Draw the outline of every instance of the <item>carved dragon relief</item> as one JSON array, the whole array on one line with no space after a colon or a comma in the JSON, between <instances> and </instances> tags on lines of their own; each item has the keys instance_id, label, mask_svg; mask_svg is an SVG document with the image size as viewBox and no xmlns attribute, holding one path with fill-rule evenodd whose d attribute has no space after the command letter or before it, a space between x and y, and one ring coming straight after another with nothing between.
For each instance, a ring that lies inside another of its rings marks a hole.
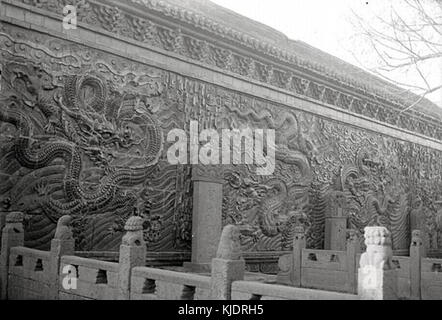
<instances>
[{"instance_id":1,"label":"carved dragon relief","mask_svg":"<svg viewBox=\"0 0 442 320\"><path fill-rule=\"evenodd\" d=\"M0 127L2 146L0 150L1 177L0 197L5 210L21 210L27 213L27 241L29 245L42 248L47 246L54 232L56 219L66 214L72 215L75 236L78 249L95 250L112 250L117 247L121 239L124 223L135 207L138 214L143 216L145 221L144 235L149 250L173 249L188 249L190 245L190 211L179 204L184 203L191 208L191 201L180 201L189 194L190 173L187 169L168 165L163 158L163 130L183 126L182 122L176 121L179 112L173 100L180 95L169 79L156 71L138 72L137 67L114 61L78 56L76 61L84 71L80 72L74 68L65 77L59 76L59 72L45 71L41 66L59 70L56 66L64 67L63 53L59 55L59 66L54 53L45 52L32 62L22 57L33 54L17 54L18 49L30 52L36 50L31 43L27 42L19 47L4 46L1 53L9 62L3 66L0 117ZM169 87L167 99L162 95L165 87ZM5 40L13 43L14 39L7 35Z\"/></svg>"},{"instance_id":2,"label":"carved dragon relief","mask_svg":"<svg viewBox=\"0 0 442 320\"><path fill-rule=\"evenodd\" d=\"M56 194L55 188L43 176L35 187L38 195L35 199L42 211L54 223L63 215L95 214L112 208L135 205L137 199L136 195L125 192L122 188L139 185L151 174L162 150L162 133L158 125L147 110L143 110L138 101L127 99L108 99L104 80L94 76L84 76L68 76L60 96L54 96L54 101L46 101L44 97L38 97L32 109L27 110L23 100L11 95L3 100L0 115L0 120L14 125L17 130L17 138L13 139L11 150L21 167L33 170L41 170L49 167L55 160L62 159L66 167L62 178L64 196L60 199ZM34 75L26 76L27 70L19 71L20 65L11 64L7 68L11 81L21 81L31 95L38 84L31 83ZM40 114L36 117L47 119L40 123L46 136L39 139L36 133L40 131L31 120L34 112ZM15 197L12 201L15 210L29 210L28 203L18 201ZM92 163L93 169L85 167L84 155ZM13 82L10 87L18 87ZM21 207L22 203L28 207Z\"/></svg>"},{"instance_id":3,"label":"carved dragon relief","mask_svg":"<svg viewBox=\"0 0 442 320\"><path fill-rule=\"evenodd\" d=\"M415 168L415 170L407 170L413 189L414 201L415 206L413 208L414 214L421 216L422 220L420 223L422 236L424 243L428 250L439 250L442 246L442 227L441 229L442 205L441 197L442 191L442 177L440 173L442 170L442 164L440 160L440 153L434 150L430 150L421 146L415 145L411 145L403 151L408 153L412 161L410 164L411 168Z\"/></svg>"},{"instance_id":4,"label":"carved dragon relief","mask_svg":"<svg viewBox=\"0 0 442 320\"><path fill-rule=\"evenodd\" d=\"M2 103L0 114L0 199L5 207L24 210L31 218L28 224L28 240L37 247L51 239L50 220L69 212L73 217L74 235L78 243L97 245L80 247L85 250L114 248L121 242L121 234L114 236L134 207L145 217L144 236L149 250L188 249L191 237L191 198L190 168L169 166L157 146L157 134L177 127L185 128L190 119L198 119L204 128L241 128L245 126L275 129L277 138L276 167L274 176L265 178L252 174L253 168L246 166L229 166L225 172L223 214L224 224L239 224L243 250L252 251L290 250L293 226L300 222L306 226L308 247L320 248L323 240L323 227L328 195L334 191L340 191L347 196L349 226L361 230L367 225L380 224L391 230L394 250L408 247L409 233L407 221L411 193L419 194L425 209L431 246L438 248L437 197L442 191L440 152L346 126L218 87L101 53L34 33L11 36L0 32L0 55L9 63L3 64ZM32 57L33 64L25 57Z\"/></svg>"},{"instance_id":5,"label":"carved dragon relief","mask_svg":"<svg viewBox=\"0 0 442 320\"><path fill-rule=\"evenodd\" d=\"M161 1L132 0L132 2L165 17L175 19L179 23L189 24L200 30L212 32L224 38L226 37L240 46L259 53L268 58L276 59L278 66L273 63L252 58L233 48L226 49L222 45L199 36L196 32L191 34L179 28L171 28L157 19L153 20L134 14L133 9L129 12L126 6L113 5L99 1L77 0L19 0L19 2L60 15L65 4L76 5L78 20L96 29L102 29L122 37L132 39L206 63L287 90L384 122L441 140L442 134L439 120L413 112L399 113L407 101L381 88L373 87L367 92L367 84L341 73L342 70L320 64L276 47L266 41L257 39L229 26L224 26L218 22L194 12L177 7ZM299 67L310 72L314 75L324 77L335 84L344 83L354 88L360 93L367 94L379 102L368 99L361 99L357 96L297 75L293 72ZM281 68L281 63L296 66L295 69Z\"/></svg>"},{"instance_id":6,"label":"carved dragon relief","mask_svg":"<svg viewBox=\"0 0 442 320\"><path fill-rule=\"evenodd\" d=\"M216 116L215 124L216 128L239 128L250 127L274 129L276 134L276 163L275 172L271 177L256 176L252 165L230 165L225 171L225 181L223 207L224 224L234 223L240 226L242 250L253 251L288 250L292 246L293 228L299 217L306 225L310 224L308 215L309 209L309 188L312 177L307 148L303 149L308 144L300 132L301 127L295 114L290 111L271 107L260 102L234 96L219 89L217 93L221 98L219 111Z\"/></svg>"},{"instance_id":7,"label":"carved dragon relief","mask_svg":"<svg viewBox=\"0 0 442 320\"><path fill-rule=\"evenodd\" d=\"M408 158L403 144L388 138L347 127L309 115L286 110L278 106L245 96L234 94L212 86L188 82L192 88L189 92L189 100L193 102L186 106L189 114L197 114L199 120L207 123L216 128L242 128L246 126L276 129L278 149L277 154L277 168L272 179L264 179L253 174L253 169L247 166L230 166L225 175L226 183L224 188L223 217L226 224L233 223L240 225L243 250L253 251L286 250L290 248L292 226L288 223L301 211L307 228L307 243L309 247L322 247L325 213L327 209L329 194L338 190L344 195L348 204L345 213L349 219L349 228L355 228L362 234L364 227L374 225L386 226L392 233L393 249L407 249L410 238L408 221L410 197L407 176L402 175L408 164L403 161Z\"/></svg>"},{"instance_id":8,"label":"carved dragon relief","mask_svg":"<svg viewBox=\"0 0 442 320\"><path fill-rule=\"evenodd\" d=\"M392 233L394 249L406 249L409 241L408 227L409 199L405 177L401 176L399 158L396 147L385 145L387 139L352 129L345 129L340 126L333 128L327 125L323 127L324 141L334 147L320 156L319 162L321 166L314 169L320 176L324 173L322 166L329 169L333 174L327 176L327 180L320 180L329 186L321 191L325 199L329 193L335 190L342 193L345 198L344 214L348 217L348 228L357 229L362 236L364 227L374 225L387 227Z\"/></svg>"}]
</instances>

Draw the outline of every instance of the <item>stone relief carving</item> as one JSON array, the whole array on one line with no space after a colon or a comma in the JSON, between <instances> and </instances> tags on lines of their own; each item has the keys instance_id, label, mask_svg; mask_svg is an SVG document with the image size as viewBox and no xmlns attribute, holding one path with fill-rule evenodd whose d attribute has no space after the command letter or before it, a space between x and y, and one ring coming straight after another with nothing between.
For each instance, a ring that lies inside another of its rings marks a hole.
<instances>
[{"instance_id":1,"label":"stone relief carving","mask_svg":"<svg viewBox=\"0 0 442 320\"><path fill-rule=\"evenodd\" d=\"M0 119L15 126L19 136L13 143L15 158L22 167L37 170L47 167L56 159L62 158L67 164L63 179L66 198L67 202L62 202L51 196L52 190L46 185L46 181L41 181L37 187L43 210L53 222L66 213L77 213L102 209L110 202L120 201L123 196L118 189L119 185L133 186L140 183L147 178L150 172L148 168L157 162L162 148L162 135L157 125L146 110L143 110L138 101L120 100L107 101L105 88L101 79L92 76L76 77L67 77L63 92L52 101L48 101L43 97L37 96L33 109L39 116L43 115L48 121L40 121L45 133L54 136L39 144L34 138L36 129L31 120L31 112L26 112L23 103L33 103L11 96L4 101ZM88 174L88 182L98 184L95 191L80 184L80 180L84 167L80 149L97 169L106 169L105 179L97 179L92 172ZM38 77L33 74L27 76L19 65L11 64L6 70L12 80L21 82L31 94L41 85L32 83L32 79ZM11 88L17 88L17 84L10 82ZM135 165L130 169L125 169L130 164Z\"/></svg>"},{"instance_id":2,"label":"stone relief carving","mask_svg":"<svg viewBox=\"0 0 442 320\"><path fill-rule=\"evenodd\" d=\"M47 246L58 218L66 214L72 215L75 235L79 249L109 250L115 248L121 239L124 223L135 207L145 219L145 236L148 247L152 249L186 250L190 246L189 219L191 201L183 195L190 192L190 171L167 164L164 159L162 131L184 125L178 114L172 98L165 103L163 92L172 82L163 73L146 67L142 71L124 61L104 60L94 53L75 46L70 50L63 50L49 38L37 36L34 43L25 40L26 35L19 31L0 34L2 45L1 55L8 63L4 70L0 119L2 145L0 159L3 179L0 193L4 203L8 203L8 210L23 210L27 215L27 240L31 246L42 247ZM172 89L167 93L171 97L179 92ZM170 101L170 108L162 107Z\"/></svg>"},{"instance_id":3,"label":"stone relief carving","mask_svg":"<svg viewBox=\"0 0 442 320\"><path fill-rule=\"evenodd\" d=\"M409 130L414 131L441 140L442 136L441 123L436 119L411 111L403 113L398 112L408 103L399 97L391 95L388 91L377 88L367 88L367 85L348 78L346 74L341 74L339 69L328 70L325 66L304 59L282 49L277 48L273 45L247 35L192 12L178 8L174 8L166 2L145 0L132 0L132 2L165 17L171 17L179 21L192 25L201 30L207 30L224 38L226 37L241 46L259 52L267 58L267 62L252 60L239 52L234 52L212 42L203 39L194 34L190 35L179 29L173 30L156 21L152 21L145 17L137 16L118 7L98 2L85 0L66 1L50 0L46 1L28 0L19 0L24 3L59 14L65 4L78 5L78 19L93 26L167 50L181 54L193 59L261 81L325 103L331 104L353 112ZM273 61L288 63L298 70L327 78L334 86L325 85L294 74L292 70L281 70ZM341 83L346 83L355 91L367 96L364 100L336 89Z\"/></svg>"},{"instance_id":4,"label":"stone relief carving","mask_svg":"<svg viewBox=\"0 0 442 320\"><path fill-rule=\"evenodd\" d=\"M421 198L430 248L440 248L437 197L442 191L440 152L343 125L202 82L132 62L47 36L3 25L0 34L0 54L3 60L2 107L0 113L0 199L9 210L23 210L26 214L27 244L38 248L47 245L54 231L56 218L68 213L72 215L73 232L79 249L111 250L118 246L122 236L124 223L134 210L143 218L143 236L149 251L189 250L191 235L192 190L190 166L172 166L167 164L164 152L169 145L160 137L175 127L188 129L189 120L198 120L201 128L275 128L277 145L275 174L270 177L256 176L254 168L248 165L224 166L223 222L239 226L242 252L290 250L295 227L301 225L305 228L307 247L321 248L323 244L324 218L329 207L330 194L339 194L351 228L361 231L367 226L378 225L387 227L392 233L393 249L407 249L410 239L408 220L412 195L417 194ZM333 92L321 93L307 83L294 81L298 86L332 100ZM263 265L250 268L271 269L275 266ZM243 68L256 68L242 60ZM272 77L283 77L273 71Z\"/></svg>"},{"instance_id":5,"label":"stone relief carving","mask_svg":"<svg viewBox=\"0 0 442 320\"><path fill-rule=\"evenodd\" d=\"M308 187L312 178L309 160L305 153L309 151L298 147L304 142L303 137L298 134L300 129L297 117L291 112L274 109L262 102L234 96L225 92L221 92L224 102L215 122L217 127L240 128L248 126L274 129L276 134L276 163L275 172L271 177L256 176L252 165L238 165L226 166L224 177L226 181L224 188L223 215L226 224L234 223L240 226L243 250L261 251L272 250L280 250L291 247L293 227L297 220L299 215L308 211L309 201ZM306 223L310 220L305 216Z\"/></svg>"},{"instance_id":6,"label":"stone relief carving","mask_svg":"<svg viewBox=\"0 0 442 320\"><path fill-rule=\"evenodd\" d=\"M437 224L438 210L440 216L440 196L442 192L441 186L442 178L440 175L441 169L440 154L439 152L416 145L410 145L403 151L410 156L409 166L404 166L405 171L408 175L411 186L410 191L416 197L420 198L420 203L417 208L420 212L421 219L420 223L422 227L421 233L425 244L430 251L441 247L441 234Z\"/></svg>"}]
</instances>

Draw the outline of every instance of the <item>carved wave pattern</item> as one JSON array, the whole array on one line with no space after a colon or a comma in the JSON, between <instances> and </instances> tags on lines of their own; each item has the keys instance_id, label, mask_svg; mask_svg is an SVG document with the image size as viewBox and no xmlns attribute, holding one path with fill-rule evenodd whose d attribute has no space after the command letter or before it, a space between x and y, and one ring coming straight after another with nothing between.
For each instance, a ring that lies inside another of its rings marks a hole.
<instances>
[{"instance_id":1,"label":"carved wave pattern","mask_svg":"<svg viewBox=\"0 0 442 320\"><path fill-rule=\"evenodd\" d=\"M275 47L268 42L256 39L233 28L222 25L198 14L178 7L172 8L169 4L159 1L131 0L133 2L141 4L159 15L189 24L228 38L239 45L260 53L268 58L280 60L277 67L274 62L264 62L243 54L242 52L206 39L193 32L189 34L178 28L173 28L161 22L136 15L117 5L111 6L96 1L76 0L72 4L76 4L78 19L94 28L98 28L157 47L245 76L288 90L337 107L370 117L380 121L438 139L442 137L440 122L436 118L420 114L412 110L402 113L403 105L410 104L405 95L395 95L385 88L379 87L367 88L367 84L341 73L339 69L327 70L328 66L315 63L299 52L297 55ZM299 69L324 78L338 85L344 83L360 94L367 95L372 98L369 102L359 96L334 89L334 86L329 86L295 75ZM64 5L72 1L62 0L19 0L22 2L60 15ZM281 68L280 62L296 66L297 70Z\"/></svg>"},{"instance_id":2,"label":"carved wave pattern","mask_svg":"<svg viewBox=\"0 0 442 320\"><path fill-rule=\"evenodd\" d=\"M164 160L162 134L173 128L184 127L180 107L180 94L163 74L150 68L132 68L123 59L121 64L113 60L94 59L95 70L91 73L88 64L91 57L75 56L80 67L86 70L77 75L74 67L66 77L54 76L42 69L37 61L51 61L54 67L56 59L63 65L63 54L57 56L49 54L50 50L42 50L33 62L23 58L28 54L16 55L16 50L33 51L32 45L25 45L9 50L10 46L3 47L0 54L11 61L3 70L0 121L1 138L0 161L1 167L0 200L5 210L23 210L26 214L26 244L32 247L47 249L59 216L68 213L74 215L73 226L78 250L117 250L121 240L123 223L134 210L145 217L145 237L150 251L170 250L188 250L190 246L190 220L191 208L190 171L168 165ZM167 94L162 94L167 86Z\"/></svg>"},{"instance_id":3,"label":"carved wave pattern","mask_svg":"<svg viewBox=\"0 0 442 320\"><path fill-rule=\"evenodd\" d=\"M190 79L30 31L17 36L21 32L8 30L11 35L0 32L0 54L8 63L3 64L0 122L0 199L6 208L26 211L26 242L32 247L47 248L57 218L61 213L75 212L74 232L79 250L115 250L120 240L122 223L135 209L145 217L145 236L149 250L190 250L192 195L189 167L165 166L165 151L169 145L162 140L163 151L158 151L159 143L148 143L158 130L164 134L173 128L185 128L190 119L198 119L204 128L275 128L278 148L275 175L265 178L256 176L252 167L230 166L225 174L223 209L223 222L240 225L243 249L247 251L289 250L291 241L291 228L296 223L303 223L307 230L308 247L319 248L323 246L324 222L329 192L340 191L347 195L349 226L361 230L365 225L373 223L386 225L392 231L394 248L402 250L408 246L410 231L408 221L410 206L416 194L421 198L426 215L424 223L432 248L440 247L441 236L437 237L441 212L437 201L442 193L442 168L440 152L309 115L236 92L232 92L194 79ZM157 150L154 154L144 154L146 149ZM118 159L125 151L130 159ZM130 174L119 166L130 167Z\"/></svg>"}]
</instances>

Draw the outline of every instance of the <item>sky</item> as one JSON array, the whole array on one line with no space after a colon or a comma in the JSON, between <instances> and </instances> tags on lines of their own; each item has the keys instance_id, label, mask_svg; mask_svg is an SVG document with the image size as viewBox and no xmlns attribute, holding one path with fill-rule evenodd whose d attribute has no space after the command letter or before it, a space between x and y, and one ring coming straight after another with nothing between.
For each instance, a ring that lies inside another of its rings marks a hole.
<instances>
[{"instance_id":1,"label":"sky","mask_svg":"<svg viewBox=\"0 0 442 320\"><path fill-rule=\"evenodd\" d=\"M356 30L353 23L354 17L352 10L364 18L372 20L374 16L385 11L391 0L273 0L210 0L213 2L254 20L260 22L286 34L290 39L303 41L354 65L367 69L372 62L371 57L363 56L357 51L361 45L357 37ZM438 65L436 72L434 67L427 70L433 80L439 84L442 83L442 65ZM442 89L427 98L442 107ZM399 75L400 79L405 76L414 80L413 75Z\"/></svg>"},{"instance_id":2,"label":"sky","mask_svg":"<svg viewBox=\"0 0 442 320\"><path fill-rule=\"evenodd\" d=\"M294 40L301 40L306 42L313 46L337 56L349 62L354 62L354 59L342 47L346 38L350 37L352 33L348 19L350 13L349 6L351 0L328 0L330 1L318 0L301 1L293 0L211 0L211 1L273 28L284 33L290 38ZM358 0L352 0L352 2L362 2Z\"/></svg>"}]
</instances>

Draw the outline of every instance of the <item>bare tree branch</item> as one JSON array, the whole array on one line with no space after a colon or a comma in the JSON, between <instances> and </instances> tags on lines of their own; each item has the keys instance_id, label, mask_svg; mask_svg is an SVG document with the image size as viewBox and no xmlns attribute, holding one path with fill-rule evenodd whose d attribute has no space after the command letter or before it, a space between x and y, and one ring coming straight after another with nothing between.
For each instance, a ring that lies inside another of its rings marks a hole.
<instances>
[{"instance_id":1,"label":"bare tree branch","mask_svg":"<svg viewBox=\"0 0 442 320\"><path fill-rule=\"evenodd\" d=\"M400 115L401 114L411 109L424 99L426 95L427 95L438 90L442 89L442 85L440 86L439 86L429 90L420 96L418 100L406 108L400 111Z\"/></svg>"},{"instance_id":2,"label":"bare tree branch","mask_svg":"<svg viewBox=\"0 0 442 320\"><path fill-rule=\"evenodd\" d=\"M434 0L421 1L417 0L399 0L390 3L390 8L375 16L373 20L365 20L353 10L354 23L363 39L367 40L363 44L376 58L375 66L366 66L353 51L352 54L357 61L372 73L389 82L403 88L408 97L413 97L412 93L419 96L401 112L407 111L419 104L427 97L440 90L442 95L442 1Z\"/></svg>"}]
</instances>

